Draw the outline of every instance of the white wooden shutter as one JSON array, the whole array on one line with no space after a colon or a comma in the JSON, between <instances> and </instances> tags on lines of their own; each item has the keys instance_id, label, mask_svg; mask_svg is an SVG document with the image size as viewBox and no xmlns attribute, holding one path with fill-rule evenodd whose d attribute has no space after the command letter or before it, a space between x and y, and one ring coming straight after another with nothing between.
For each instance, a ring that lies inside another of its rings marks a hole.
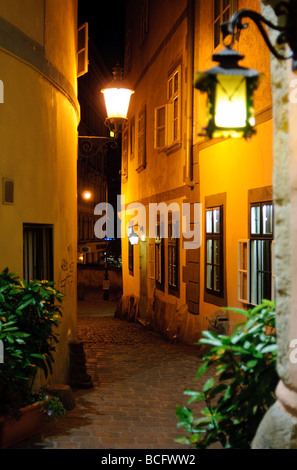
<instances>
[{"instance_id":1,"label":"white wooden shutter","mask_svg":"<svg viewBox=\"0 0 297 470\"><path fill-rule=\"evenodd\" d=\"M79 77L87 73L88 71L88 62L89 64L88 57L88 23L86 22L78 28L78 39L77 62L77 76Z\"/></svg>"},{"instance_id":2,"label":"white wooden shutter","mask_svg":"<svg viewBox=\"0 0 297 470\"><path fill-rule=\"evenodd\" d=\"M249 292L250 288L249 283L249 262L250 240L239 240L238 251L238 300L243 303L248 304L249 302Z\"/></svg>"},{"instance_id":3,"label":"white wooden shutter","mask_svg":"<svg viewBox=\"0 0 297 470\"><path fill-rule=\"evenodd\" d=\"M149 243L149 279L154 280L155 278L155 240L150 238Z\"/></svg>"}]
</instances>

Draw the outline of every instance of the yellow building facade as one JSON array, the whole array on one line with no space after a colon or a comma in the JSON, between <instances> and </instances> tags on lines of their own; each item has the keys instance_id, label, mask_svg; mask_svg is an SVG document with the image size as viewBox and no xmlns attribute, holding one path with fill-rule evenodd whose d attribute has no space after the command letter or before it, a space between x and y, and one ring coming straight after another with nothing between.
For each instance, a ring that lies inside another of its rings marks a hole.
<instances>
[{"instance_id":1,"label":"yellow building facade","mask_svg":"<svg viewBox=\"0 0 297 470\"><path fill-rule=\"evenodd\" d=\"M40 278L54 280L56 288L65 294L62 308L63 316L59 334L59 341L54 373L50 380L57 383L65 383L68 378L68 341L76 334L76 270L77 248L77 130L80 112L77 97L77 0L62 2L55 0L40 1L2 0L0 7L0 76L4 90L4 101L0 104L1 118L0 131L1 147L0 168L1 190L0 218L1 222L0 241L0 258L2 270L6 267L25 279Z\"/></svg>"},{"instance_id":2,"label":"yellow building facade","mask_svg":"<svg viewBox=\"0 0 297 470\"><path fill-rule=\"evenodd\" d=\"M218 25L237 10L247 7L260 12L260 1L219 1L205 2L184 0L139 2L130 0L127 7L125 77L135 92L131 99L128 124L123 133L122 168L122 193L126 220L122 227L122 245L123 293L121 315L147 322L170 337L191 343L199 339L202 330L211 328L217 331L232 331L239 318L234 314L222 311L222 307L246 307L261 302L260 296L274 297L273 248L272 140L273 124L272 117L269 52L251 24L248 36L242 33L233 47L246 57L241 64L263 73L262 83L255 94L256 133L249 141L242 139L211 139L201 136L206 117L206 97L193 88L194 71L213 68L212 55L223 48ZM149 232L150 223L149 208L162 203L169 211L169 236L159 237L159 232L162 228L162 216L157 214L155 235ZM185 242L189 241L181 228L187 220L191 231L197 235L191 247L185 248ZM134 228L139 232L139 243L132 247L126 234ZM145 206L146 224L137 212L133 213L133 202ZM180 222L180 237L173 236L177 214ZM258 231L258 225L264 223L264 217L266 222L265 234ZM189 220L184 212L186 205L190 211Z\"/></svg>"}]
</instances>

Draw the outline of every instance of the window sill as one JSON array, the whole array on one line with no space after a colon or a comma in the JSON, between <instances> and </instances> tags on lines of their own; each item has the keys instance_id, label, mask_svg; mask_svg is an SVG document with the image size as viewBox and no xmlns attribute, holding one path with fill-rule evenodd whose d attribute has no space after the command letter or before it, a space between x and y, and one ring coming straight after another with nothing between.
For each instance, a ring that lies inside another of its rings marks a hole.
<instances>
[{"instance_id":1,"label":"window sill","mask_svg":"<svg viewBox=\"0 0 297 470\"><path fill-rule=\"evenodd\" d=\"M205 289L204 297L204 301L208 303L216 305L221 307L226 306L227 306L226 298L221 294L216 294L209 292L206 290Z\"/></svg>"},{"instance_id":2,"label":"window sill","mask_svg":"<svg viewBox=\"0 0 297 470\"><path fill-rule=\"evenodd\" d=\"M179 289L178 287L173 287L169 285L168 286L168 294L175 297L180 298L180 294Z\"/></svg>"},{"instance_id":3,"label":"window sill","mask_svg":"<svg viewBox=\"0 0 297 470\"><path fill-rule=\"evenodd\" d=\"M157 150L159 154L164 152L167 155L169 155L177 151L182 147L182 143L181 142L177 142L167 147L155 147L155 150Z\"/></svg>"},{"instance_id":4,"label":"window sill","mask_svg":"<svg viewBox=\"0 0 297 470\"><path fill-rule=\"evenodd\" d=\"M177 142L175 143L170 146L169 146L164 150L167 155L169 155L177 151L182 147L182 143L181 142Z\"/></svg>"},{"instance_id":5,"label":"window sill","mask_svg":"<svg viewBox=\"0 0 297 470\"><path fill-rule=\"evenodd\" d=\"M136 168L136 170L139 174L142 170L143 171L146 167L146 164L143 164L139 166Z\"/></svg>"}]
</instances>

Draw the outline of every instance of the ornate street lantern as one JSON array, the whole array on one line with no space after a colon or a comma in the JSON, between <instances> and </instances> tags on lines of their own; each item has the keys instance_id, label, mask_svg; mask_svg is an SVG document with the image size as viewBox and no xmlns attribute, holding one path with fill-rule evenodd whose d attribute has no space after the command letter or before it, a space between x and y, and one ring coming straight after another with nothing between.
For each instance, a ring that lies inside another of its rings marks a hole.
<instances>
[{"instance_id":1,"label":"ornate street lantern","mask_svg":"<svg viewBox=\"0 0 297 470\"><path fill-rule=\"evenodd\" d=\"M232 41L223 51L213 55L213 60L220 63L219 65L205 72L198 72L195 77L194 84L197 89L208 93L208 123L205 129L205 135L211 138L220 137L250 137L254 132L255 120L253 102L253 92L259 86L261 75L257 71L239 66L237 62L245 57L231 49L237 34L239 38L239 33L249 25L241 21L246 18L252 20L258 28L271 53L279 60L285 60L292 59L292 70L297 72L297 37L296 33L297 21L297 0L289 0L275 3L274 10L276 17L280 19L279 24L274 24L257 12L247 9L243 9L236 12L229 21L221 24L222 33L225 38L231 34ZM287 44L292 51L287 55L283 55L271 42L263 24L279 33L276 39L278 45Z\"/></svg>"},{"instance_id":2,"label":"ornate street lantern","mask_svg":"<svg viewBox=\"0 0 297 470\"><path fill-rule=\"evenodd\" d=\"M255 119L253 101L253 93L260 83L261 74L255 70L239 66L237 62L245 57L228 47L220 52L213 55L212 59L220 64L204 72L197 72L195 76L194 83L195 88L208 93L208 121L204 134L210 138L243 137L248 138L254 133Z\"/></svg>"},{"instance_id":3,"label":"ornate street lantern","mask_svg":"<svg viewBox=\"0 0 297 470\"><path fill-rule=\"evenodd\" d=\"M125 86L125 84L122 79L122 68L118 66L113 69L113 80L103 89L101 91L104 95L105 103L106 105L107 117L105 121L105 125L113 132L116 134L120 133L122 131L123 125L127 120L128 106L129 108L130 98L134 91L129 88Z\"/></svg>"},{"instance_id":4,"label":"ornate street lantern","mask_svg":"<svg viewBox=\"0 0 297 470\"><path fill-rule=\"evenodd\" d=\"M138 235L134 230L133 228L131 232L131 234L130 232L128 239L129 237L129 241L131 245L137 245L139 240L139 236Z\"/></svg>"}]
</instances>

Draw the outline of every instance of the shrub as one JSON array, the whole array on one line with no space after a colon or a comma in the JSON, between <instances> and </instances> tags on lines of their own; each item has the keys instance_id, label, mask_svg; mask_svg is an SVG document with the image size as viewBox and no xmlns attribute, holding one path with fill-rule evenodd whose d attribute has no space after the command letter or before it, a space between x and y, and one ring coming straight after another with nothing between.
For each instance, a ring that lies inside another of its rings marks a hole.
<instances>
[{"instance_id":1,"label":"shrub","mask_svg":"<svg viewBox=\"0 0 297 470\"><path fill-rule=\"evenodd\" d=\"M198 449L204 449L219 442L223 448L236 448L240 449L249 448L262 418L267 410L275 401L274 391L278 381L276 369L277 346L275 328L275 304L271 301L264 300L262 304L247 311L239 309L228 309L236 312L246 317L246 321L238 326L232 335L217 335L209 331L204 331L200 344L208 345L210 349L203 358L203 362L196 375L197 380L205 373L213 370L218 379L211 377L207 379L200 391L187 389L184 393L189 397L187 404L204 401L206 405L200 412L201 416L196 419L192 410L187 406L178 406L176 412L179 419L178 427L184 427L187 433L187 437L179 437L176 441L191 445Z\"/></svg>"},{"instance_id":2,"label":"shrub","mask_svg":"<svg viewBox=\"0 0 297 470\"><path fill-rule=\"evenodd\" d=\"M28 282L20 279L6 269L0 275L0 339L3 343L4 349L4 363L0 364L0 412L6 412L21 407L26 401L31 393L36 373L39 368L43 370L46 377L51 373L54 360L53 354L55 350L55 345L58 341L58 334L53 330L58 326L61 313L59 304L62 300L62 294L55 290L52 282L35 280Z\"/></svg>"}]
</instances>

